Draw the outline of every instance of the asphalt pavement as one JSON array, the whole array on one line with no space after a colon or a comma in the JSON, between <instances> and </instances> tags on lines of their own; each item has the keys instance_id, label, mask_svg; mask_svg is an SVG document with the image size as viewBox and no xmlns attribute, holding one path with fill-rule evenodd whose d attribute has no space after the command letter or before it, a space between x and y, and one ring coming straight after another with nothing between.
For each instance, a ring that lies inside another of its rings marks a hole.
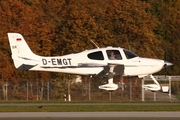
<instances>
[{"instance_id":1,"label":"asphalt pavement","mask_svg":"<svg viewBox=\"0 0 180 120\"><path fill-rule=\"evenodd\" d=\"M35 119L42 120L55 120L59 119L64 120L117 120L121 118L122 119L129 120L133 119L134 120L140 120L138 119L146 120L150 119L151 120L179 120L180 118L180 112L6 112L4 113L0 113L0 119L3 120L10 120L14 119L23 120L23 119L30 120L37 120Z\"/></svg>"}]
</instances>

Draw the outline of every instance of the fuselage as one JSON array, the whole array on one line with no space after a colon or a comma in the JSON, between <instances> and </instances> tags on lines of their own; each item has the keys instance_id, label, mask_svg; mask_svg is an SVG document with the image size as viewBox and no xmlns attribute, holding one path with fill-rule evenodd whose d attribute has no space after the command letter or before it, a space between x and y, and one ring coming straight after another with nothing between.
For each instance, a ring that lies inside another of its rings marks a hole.
<instances>
[{"instance_id":1,"label":"fuselage","mask_svg":"<svg viewBox=\"0 0 180 120\"><path fill-rule=\"evenodd\" d=\"M124 68L122 72L123 74L121 75L126 76L144 76L155 73L159 71L163 68L164 64L163 60L148 58L144 58L140 57L134 53L126 49L117 47L108 47L106 48L99 48L90 50L86 50L82 52L78 53L68 54L68 55L52 57L46 57L38 56L34 57L34 62L35 60L38 64L37 65L29 69L30 70L49 71L54 72L58 72L74 74L85 75L90 75L97 74L103 70L105 66L110 65L120 65ZM114 54L113 58L109 55Z\"/></svg>"}]
</instances>

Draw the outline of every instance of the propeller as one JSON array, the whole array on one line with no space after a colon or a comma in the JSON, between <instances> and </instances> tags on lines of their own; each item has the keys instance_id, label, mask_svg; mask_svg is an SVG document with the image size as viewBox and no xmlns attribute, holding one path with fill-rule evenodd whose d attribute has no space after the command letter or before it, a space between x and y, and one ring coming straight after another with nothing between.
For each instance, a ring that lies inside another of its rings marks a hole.
<instances>
[{"instance_id":1,"label":"propeller","mask_svg":"<svg viewBox=\"0 0 180 120\"><path fill-rule=\"evenodd\" d=\"M166 69L168 66L172 66L173 64L167 61L167 52L165 48L164 51L164 63L165 75L166 78L167 71Z\"/></svg>"},{"instance_id":2,"label":"propeller","mask_svg":"<svg viewBox=\"0 0 180 120\"><path fill-rule=\"evenodd\" d=\"M174 64L166 61L165 60L164 65L165 69L166 67L171 66Z\"/></svg>"}]
</instances>

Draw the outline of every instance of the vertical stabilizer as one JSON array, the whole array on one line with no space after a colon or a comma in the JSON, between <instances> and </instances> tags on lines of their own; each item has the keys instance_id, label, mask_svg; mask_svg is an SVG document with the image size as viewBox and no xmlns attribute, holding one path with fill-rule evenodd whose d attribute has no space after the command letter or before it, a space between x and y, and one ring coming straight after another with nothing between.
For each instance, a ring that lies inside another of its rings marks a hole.
<instances>
[{"instance_id":1,"label":"vertical stabilizer","mask_svg":"<svg viewBox=\"0 0 180 120\"><path fill-rule=\"evenodd\" d=\"M24 70L26 69L25 64L27 67L27 65L32 67L33 66L37 64L37 60L36 62L38 56L33 53L29 47L21 34L17 33L8 33L8 37L9 41L12 54L12 58L14 62L15 67L19 69L24 69Z\"/></svg>"}]
</instances>

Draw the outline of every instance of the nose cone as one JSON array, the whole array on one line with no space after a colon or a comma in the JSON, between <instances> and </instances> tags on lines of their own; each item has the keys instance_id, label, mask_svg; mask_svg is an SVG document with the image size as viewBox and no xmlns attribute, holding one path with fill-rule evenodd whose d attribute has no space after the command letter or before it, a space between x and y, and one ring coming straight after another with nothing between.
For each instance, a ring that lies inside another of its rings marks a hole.
<instances>
[{"instance_id":1,"label":"nose cone","mask_svg":"<svg viewBox=\"0 0 180 120\"><path fill-rule=\"evenodd\" d=\"M166 61L164 63L164 67L172 66L174 64Z\"/></svg>"}]
</instances>

